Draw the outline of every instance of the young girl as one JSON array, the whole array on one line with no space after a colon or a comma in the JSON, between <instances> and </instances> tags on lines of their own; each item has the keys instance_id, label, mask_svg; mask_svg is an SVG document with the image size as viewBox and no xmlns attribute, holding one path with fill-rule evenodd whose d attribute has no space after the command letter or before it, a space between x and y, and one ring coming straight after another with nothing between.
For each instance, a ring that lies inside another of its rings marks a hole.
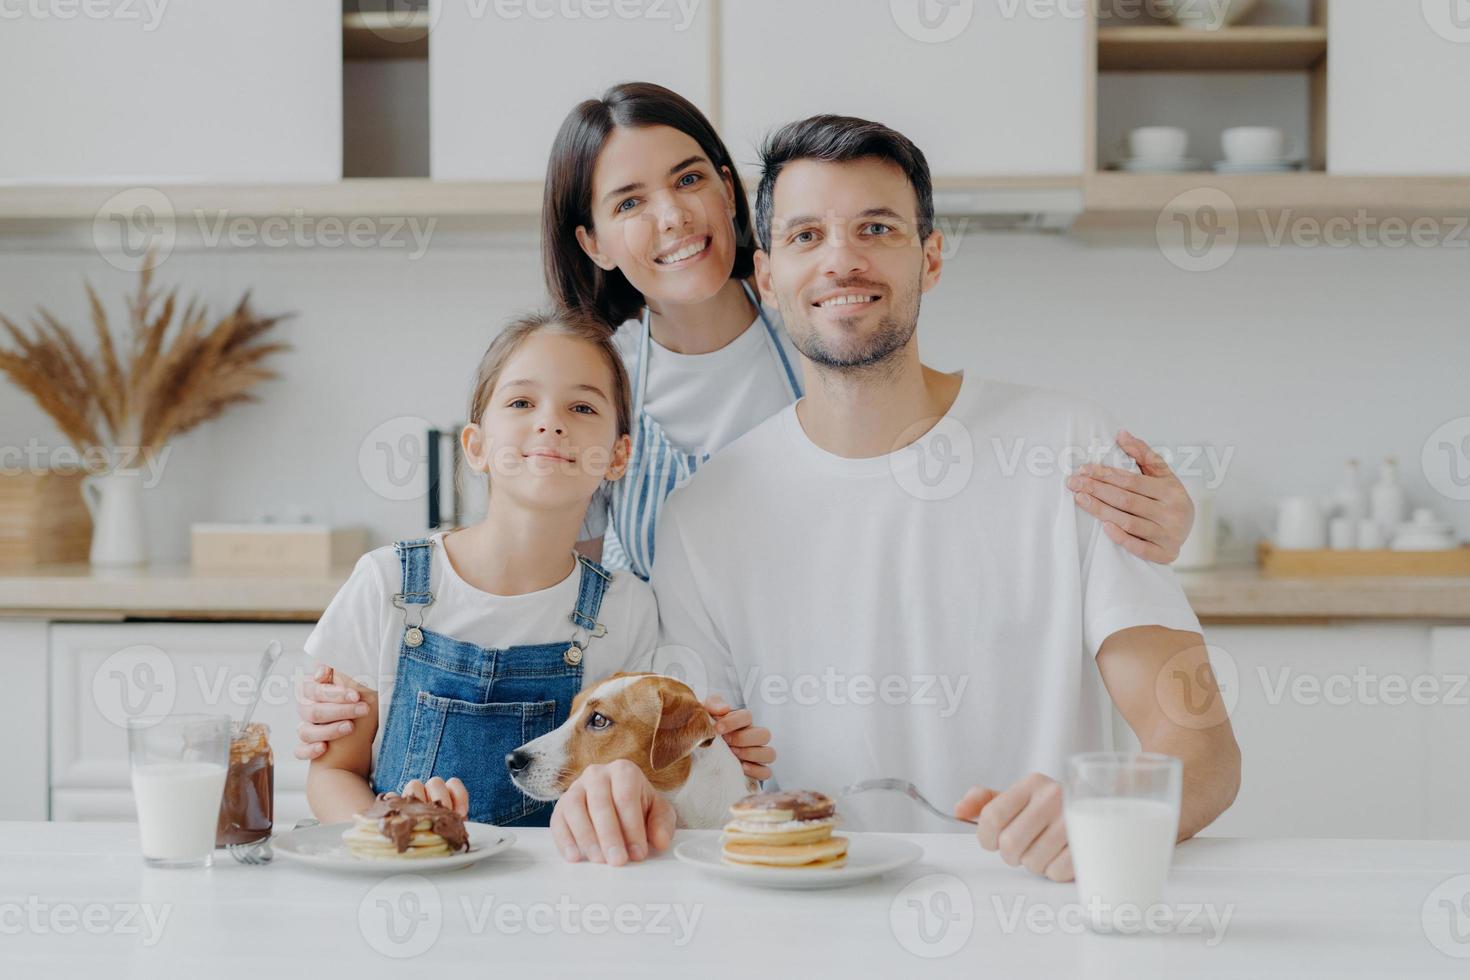
<instances>
[{"instance_id":1,"label":"young girl","mask_svg":"<svg viewBox=\"0 0 1470 980\"><path fill-rule=\"evenodd\" d=\"M582 315L519 318L491 344L480 365L461 441L468 467L489 476L490 500L484 521L467 528L377 550L363 557L306 642L306 651L368 706L353 732L336 740L310 768L307 797L322 822L343 821L370 804L376 792L393 791L450 804L474 820L504 825L548 825L550 805L527 798L511 783L503 761L509 751L565 722L572 699L585 683L646 664L657 644L657 613L651 590L634 576L610 573L572 548L589 501L600 484L622 477L630 450L628 377L604 327Z\"/></svg>"}]
</instances>

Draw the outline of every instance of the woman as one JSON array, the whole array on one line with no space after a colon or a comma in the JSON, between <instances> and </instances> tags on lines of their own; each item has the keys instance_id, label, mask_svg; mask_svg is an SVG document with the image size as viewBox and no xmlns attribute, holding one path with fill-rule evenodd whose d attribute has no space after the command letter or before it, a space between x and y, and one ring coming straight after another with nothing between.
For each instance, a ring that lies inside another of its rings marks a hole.
<instances>
[{"instance_id":1,"label":"woman","mask_svg":"<svg viewBox=\"0 0 1470 980\"><path fill-rule=\"evenodd\" d=\"M654 533L665 498L718 450L802 396L797 356L775 316L761 307L751 281L755 243L746 194L729 152L706 117L693 104L670 90L648 83L625 83L573 108L557 135L549 162L543 209L543 256L548 290L560 306L589 311L611 328L633 384L633 443L627 475L595 496L583 526L579 548L592 559L647 577L652 566ZM1117 444L1140 464L1141 474L1095 465L1068 479L1079 506L1102 521L1109 538L1145 560L1172 563L1193 522L1193 505L1178 478L1145 443L1124 431ZM359 707L342 686L309 682L303 688L300 758L314 758L350 728ZM766 743L770 733L750 726L749 712L726 709L720 730L743 729L744 747L735 748L752 778L768 778L774 753Z\"/></svg>"}]
</instances>

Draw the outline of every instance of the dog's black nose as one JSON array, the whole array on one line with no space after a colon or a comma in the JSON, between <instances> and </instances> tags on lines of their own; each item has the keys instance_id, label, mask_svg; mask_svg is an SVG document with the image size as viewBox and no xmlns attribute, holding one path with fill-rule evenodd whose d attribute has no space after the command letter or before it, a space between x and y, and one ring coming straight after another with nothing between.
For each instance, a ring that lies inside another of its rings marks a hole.
<instances>
[{"instance_id":1,"label":"dog's black nose","mask_svg":"<svg viewBox=\"0 0 1470 980\"><path fill-rule=\"evenodd\" d=\"M523 771L531 764L532 758L530 754L521 749L518 749L505 756L506 767L511 774L517 774Z\"/></svg>"}]
</instances>

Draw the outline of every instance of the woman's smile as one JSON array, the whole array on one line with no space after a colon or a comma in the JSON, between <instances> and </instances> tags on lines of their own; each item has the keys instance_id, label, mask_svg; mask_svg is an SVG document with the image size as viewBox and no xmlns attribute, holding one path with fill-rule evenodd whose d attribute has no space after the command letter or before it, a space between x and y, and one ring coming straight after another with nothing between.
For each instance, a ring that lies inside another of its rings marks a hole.
<instances>
[{"instance_id":1,"label":"woman's smile","mask_svg":"<svg viewBox=\"0 0 1470 980\"><path fill-rule=\"evenodd\" d=\"M711 235L688 236L656 255L654 259L655 264L665 269L686 267L704 258L709 254L713 239Z\"/></svg>"}]
</instances>

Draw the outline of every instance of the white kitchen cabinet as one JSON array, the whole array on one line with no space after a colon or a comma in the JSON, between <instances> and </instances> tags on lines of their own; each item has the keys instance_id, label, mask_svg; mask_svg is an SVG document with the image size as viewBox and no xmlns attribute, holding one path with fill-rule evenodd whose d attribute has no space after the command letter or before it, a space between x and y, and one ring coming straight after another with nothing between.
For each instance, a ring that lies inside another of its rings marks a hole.
<instances>
[{"instance_id":1,"label":"white kitchen cabinet","mask_svg":"<svg viewBox=\"0 0 1470 980\"><path fill-rule=\"evenodd\" d=\"M885 123L910 137L924 152L935 176L1079 176L1084 168L1084 117L1087 22L1081 0L1052 3L935 3L928 0L741 0L721 5L722 129L735 157L743 164L753 163L762 137L781 124L819 113L855 115Z\"/></svg>"},{"instance_id":2,"label":"white kitchen cabinet","mask_svg":"<svg viewBox=\"0 0 1470 980\"><path fill-rule=\"evenodd\" d=\"M599 96L609 85L625 81L649 81L669 87L707 111L710 103L711 77L708 4L681 2L562 2L558 0L498 0L487 4L432 0L429 37L431 174L435 179L541 181L555 135L564 117L578 102Z\"/></svg>"},{"instance_id":3,"label":"white kitchen cabinet","mask_svg":"<svg viewBox=\"0 0 1470 980\"><path fill-rule=\"evenodd\" d=\"M1470 5L1461 0L1435 0L1426 3L1373 0L1333 0L1328 17L1328 168L1330 173L1356 175L1470 175L1470 114L1464 101L1470 89Z\"/></svg>"},{"instance_id":4,"label":"white kitchen cabinet","mask_svg":"<svg viewBox=\"0 0 1470 980\"><path fill-rule=\"evenodd\" d=\"M1430 715L1427 737L1429 745L1426 778L1429 785L1429 823L1427 836L1454 839L1470 838L1470 689L1463 689L1457 703ZM1443 677L1470 678L1470 627L1439 627L1430 632L1430 669L1434 675Z\"/></svg>"},{"instance_id":5,"label":"white kitchen cabinet","mask_svg":"<svg viewBox=\"0 0 1470 980\"><path fill-rule=\"evenodd\" d=\"M254 676L261 653L272 640L280 640L285 652L267 683L254 719L270 725L275 768L275 786L284 822L290 793L304 796L307 763L295 759L297 686L306 669L302 646L312 627L308 624L241 623L123 623L115 624L54 624L50 629L50 783L52 819L120 819L131 812L126 723L130 717L168 713L206 712L241 717L254 691Z\"/></svg>"},{"instance_id":6,"label":"white kitchen cabinet","mask_svg":"<svg viewBox=\"0 0 1470 980\"><path fill-rule=\"evenodd\" d=\"M1470 839L1470 627L1433 627L1421 624L1347 623L1321 626L1211 626L1204 631L1242 755L1242 785L1235 804L1204 832L1206 836ZM1119 743L1136 746L1130 732Z\"/></svg>"},{"instance_id":7,"label":"white kitchen cabinet","mask_svg":"<svg viewBox=\"0 0 1470 980\"><path fill-rule=\"evenodd\" d=\"M341 7L337 0L252 0L248 3L193 3L14 3L0 12L0 181L86 183L165 181L327 181L341 178Z\"/></svg>"},{"instance_id":8,"label":"white kitchen cabinet","mask_svg":"<svg viewBox=\"0 0 1470 980\"><path fill-rule=\"evenodd\" d=\"M0 754L0 784L6 788L0 796L0 820L44 820L47 816L47 701L43 692L47 691L47 625L45 621L26 619L0 620L0 656L4 663L5 683L0 685L0 716L3 720L10 750Z\"/></svg>"}]
</instances>

